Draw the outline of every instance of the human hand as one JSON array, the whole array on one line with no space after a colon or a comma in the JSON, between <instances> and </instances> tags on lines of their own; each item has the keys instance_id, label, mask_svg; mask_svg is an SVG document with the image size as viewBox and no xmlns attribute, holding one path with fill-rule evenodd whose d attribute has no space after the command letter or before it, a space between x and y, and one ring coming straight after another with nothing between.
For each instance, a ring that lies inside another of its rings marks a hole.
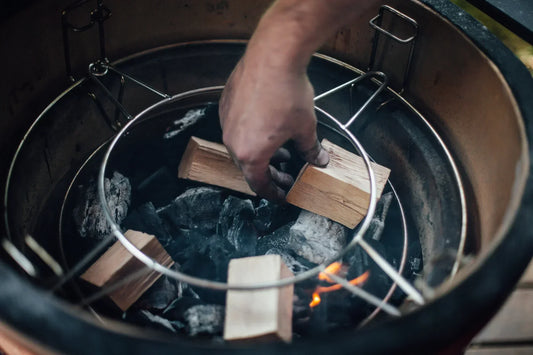
<instances>
[{"instance_id":1,"label":"human hand","mask_svg":"<svg viewBox=\"0 0 533 355\"><path fill-rule=\"evenodd\" d=\"M279 65L252 51L248 51L238 64L228 80L220 101L219 113L224 143L243 173L250 187L259 195L271 200L283 200L286 192L281 188L289 186L294 182L291 176L276 169L271 165L271 158L288 154L279 148L290 139L294 140L297 148L305 160L314 165L325 166L329 161L329 157L318 141L316 130L316 117L314 111L314 92L306 74L305 68L296 68L284 65Z\"/></svg>"}]
</instances>

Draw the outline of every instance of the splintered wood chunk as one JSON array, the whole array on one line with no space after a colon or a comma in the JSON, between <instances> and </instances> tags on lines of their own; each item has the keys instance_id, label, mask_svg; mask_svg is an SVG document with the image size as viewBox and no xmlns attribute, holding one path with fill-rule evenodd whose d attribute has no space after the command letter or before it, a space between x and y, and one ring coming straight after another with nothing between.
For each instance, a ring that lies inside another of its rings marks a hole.
<instances>
[{"instance_id":1,"label":"splintered wood chunk","mask_svg":"<svg viewBox=\"0 0 533 355\"><path fill-rule=\"evenodd\" d=\"M367 170L362 158L324 139L322 145L330 155L330 161L327 167L321 168L308 164L303 167L287 196L288 202L301 208L329 218L350 228L354 228L366 215L370 197L370 185ZM389 169L378 164L371 163L376 179L377 197L380 197L390 173Z\"/></svg>"},{"instance_id":2,"label":"splintered wood chunk","mask_svg":"<svg viewBox=\"0 0 533 355\"><path fill-rule=\"evenodd\" d=\"M122 285L107 295L118 307L124 311L128 309L162 274L150 269L135 257L118 241L117 241L81 276L82 279L100 288L106 287L122 281L129 277L140 274L140 277L135 277L130 281ZM124 235L142 252L164 266L168 267L172 266L174 262L161 245L155 236L132 230L128 230Z\"/></svg>"},{"instance_id":3,"label":"splintered wood chunk","mask_svg":"<svg viewBox=\"0 0 533 355\"><path fill-rule=\"evenodd\" d=\"M179 165L178 172L178 177L223 187L250 195L255 195L247 183L242 173L233 161L229 153L224 145L208 141L195 137L191 137Z\"/></svg>"},{"instance_id":4,"label":"splintered wood chunk","mask_svg":"<svg viewBox=\"0 0 533 355\"><path fill-rule=\"evenodd\" d=\"M294 286L290 285L280 288L246 291L236 291L231 290L227 292L224 332L225 341L272 340L282 340L289 343L292 338L292 310ZM233 285L253 284L276 281L293 276L292 272L286 266L279 255L265 255L261 256L251 257L230 260L228 271L228 284Z\"/></svg>"}]
</instances>

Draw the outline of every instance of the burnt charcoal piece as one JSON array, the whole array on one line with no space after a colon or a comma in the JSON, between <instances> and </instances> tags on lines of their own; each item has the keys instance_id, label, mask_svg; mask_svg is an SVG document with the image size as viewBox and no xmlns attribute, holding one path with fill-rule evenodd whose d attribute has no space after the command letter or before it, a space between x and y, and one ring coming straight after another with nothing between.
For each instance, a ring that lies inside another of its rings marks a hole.
<instances>
[{"instance_id":1,"label":"burnt charcoal piece","mask_svg":"<svg viewBox=\"0 0 533 355\"><path fill-rule=\"evenodd\" d=\"M155 236L164 247L168 245L172 238L166 229L154 206L151 201L138 207L129 213L122 223L124 230L130 229L143 232Z\"/></svg>"},{"instance_id":2,"label":"burnt charcoal piece","mask_svg":"<svg viewBox=\"0 0 533 355\"><path fill-rule=\"evenodd\" d=\"M224 321L224 306L208 304L206 305L198 305L190 307L184 314L187 335L194 336L201 334L207 334L214 335L222 333Z\"/></svg>"},{"instance_id":3,"label":"burnt charcoal piece","mask_svg":"<svg viewBox=\"0 0 533 355\"><path fill-rule=\"evenodd\" d=\"M173 301L184 296L184 294L195 295L188 285L163 274L149 289L148 289L134 305L135 308L138 308L159 311L167 308ZM180 266L178 264L173 264L170 269L179 270Z\"/></svg>"},{"instance_id":4,"label":"burnt charcoal piece","mask_svg":"<svg viewBox=\"0 0 533 355\"><path fill-rule=\"evenodd\" d=\"M104 215L98 195L97 183L94 180L81 195L79 200L73 211L73 217L80 236L98 239L102 239L111 233L111 229ZM128 178L115 171L111 179L105 177L104 184L104 188L109 208L117 224L120 224L126 216L131 200L131 186Z\"/></svg>"},{"instance_id":5,"label":"burnt charcoal piece","mask_svg":"<svg viewBox=\"0 0 533 355\"><path fill-rule=\"evenodd\" d=\"M172 173L168 167L163 167L150 174L134 188L135 201L150 201L156 206L160 207L170 203L171 198L178 195L180 187L179 180L176 175Z\"/></svg>"},{"instance_id":6,"label":"burnt charcoal piece","mask_svg":"<svg viewBox=\"0 0 533 355\"><path fill-rule=\"evenodd\" d=\"M256 255L265 255L267 251L274 248L283 250L287 248L287 244L289 240L289 235L290 229L294 223L290 223L286 225L279 228L272 233L268 235L264 236L258 240L256 250Z\"/></svg>"},{"instance_id":7,"label":"burnt charcoal piece","mask_svg":"<svg viewBox=\"0 0 533 355\"><path fill-rule=\"evenodd\" d=\"M232 245L235 250L233 257L242 257L255 255L258 235L253 223L255 212L251 199L243 200L230 195L224 202L222 210L219 217L217 230L222 239L226 240Z\"/></svg>"},{"instance_id":8,"label":"burnt charcoal piece","mask_svg":"<svg viewBox=\"0 0 533 355\"><path fill-rule=\"evenodd\" d=\"M392 285L392 281L389 277L373 260L361 247L357 246L353 251L350 251L344 259L350 266L346 278L350 280L357 277L367 271L369 271L369 278L362 287L367 291L380 298L385 296ZM366 240L377 252L387 260L388 260L387 254L384 246L379 242L372 239ZM358 298L353 297L354 303L352 304L361 303L367 304Z\"/></svg>"},{"instance_id":9,"label":"burnt charcoal piece","mask_svg":"<svg viewBox=\"0 0 533 355\"><path fill-rule=\"evenodd\" d=\"M365 234L365 240L370 238L379 241L381 238L385 225L385 221L390 206L393 198L392 191L382 195L376 206L375 213Z\"/></svg>"},{"instance_id":10,"label":"burnt charcoal piece","mask_svg":"<svg viewBox=\"0 0 533 355\"><path fill-rule=\"evenodd\" d=\"M264 234L268 232L271 227L272 223L272 218L275 211L276 205L264 199L261 199L259 206L255 209L255 213L256 217L254 218L253 223L255 227L259 234Z\"/></svg>"},{"instance_id":11,"label":"burnt charcoal piece","mask_svg":"<svg viewBox=\"0 0 533 355\"><path fill-rule=\"evenodd\" d=\"M158 210L158 214L166 221L178 228L199 228L207 230L214 230L216 226L218 217L222 208L222 194L221 190L208 187L198 187L189 189L179 196L170 204Z\"/></svg>"},{"instance_id":12,"label":"burnt charcoal piece","mask_svg":"<svg viewBox=\"0 0 533 355\"><path fill-rule=\"evenodd\" d=\"M280 255L282 259L285 264L295 275L308 270L317 265L312 263L311 263L305 259L296 255L292 255L287 249L272 248L265 253L265 255Z\"/></svg>"},{"instance_id":13,"label":"burnt charcoal piece","mask_svg":"<svg viewBox=\"0 0 533 355\"><path fill-rule=\"evenodd\" d=\"M194 306L202 305L206 303L197 297L189 296L184 296L175 300L163 311L162 315L163 317L172 321L179 321L184 322L185 320L184 313L190 308Z\"/></svg>"},{"instance_id":14,"label":"burnt charcoal piece","mask_svg":"<svg viewBox=\"0 0 533 355\"><path fill-rule=\"evenodd\" d=\"M167 126L166 132L163 136L164 139L171 139L178 136L181 132L185 131L189 127L195 124L206 115L206 111L209 107L205 107L201 108L192 109L187 111L184 116L176 120L168 127Z\"/></svg>"},{"instance_id":15,"label":"burnt charcoal piece","mask_svg":"<svg viewBox=\"0 0 533 355\"><path fill-rule=\"evenodd\" d=\"M325 217L306 211L302 211L299 216L296 222L290 229L289 246L294 252L312 262L319 264L335 256L342 250L346 243L346 236L347 232L345 227Z\"/></svg>"},{"instance_id":16,"label":"burnt charcoal piece","mask_svg":"<svg viewBox=\"0 0 533 355\"><path fill-rule=\"evenodd\" d=\"M144 327L167 331L172 333L176 333L179 328L184 326L178 322L172 322L167 319L157 315L153 314L146 310L140 310L136 311L129 311L125 313L124 319L130 322L138 325Z\"/></svg>"}]
</instances>

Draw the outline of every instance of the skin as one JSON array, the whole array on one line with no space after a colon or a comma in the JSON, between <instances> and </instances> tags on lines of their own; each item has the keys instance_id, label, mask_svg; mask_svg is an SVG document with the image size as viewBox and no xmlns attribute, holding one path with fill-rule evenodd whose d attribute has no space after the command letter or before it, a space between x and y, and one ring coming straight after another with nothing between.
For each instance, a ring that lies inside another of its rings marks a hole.
<instances>
[{"instance_id":1,"label":"skin","mask_svg":"<svg viewBox=\"0 0 533 355\"><path fill-rule=\"evenodd\" d=\"M330 158L318 141L313 99L314 91L306 72L312 54L343 25L353 21L369 7L376 4L376 0L277 0L264 14L248 44L246 52L235 68L227 82L220 101L219 111L224 143L243 173L250 187L259 195L274 201L285 200L285 189L294 182L291 176L275 169L271 164L272 160L287 158L287 151L278 149L289 140L293 140L302 157L310 163L319 166L326 166Z\"/></svg>"}]
</instances>

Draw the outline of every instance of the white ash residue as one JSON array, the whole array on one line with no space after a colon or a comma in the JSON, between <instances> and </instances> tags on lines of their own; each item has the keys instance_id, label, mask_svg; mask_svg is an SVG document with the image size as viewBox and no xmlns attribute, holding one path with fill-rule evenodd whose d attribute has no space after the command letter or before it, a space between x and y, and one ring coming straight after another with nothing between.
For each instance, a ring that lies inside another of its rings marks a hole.
<instances>
[{"instance_id":1,"label":"white ash residue","mask_svg":"<svg viewBox=\"0 0 533 355\"><path fill-rule=\"evenodd\" d=\"M170 127L171 130L165 133L163 136L164 139L170 139L176 136L187 128L195 124L200 119L205 116L206 108L200 109L192 109L186 112L186 114L181 118L173 122L173 127Z\"/></svg>"},{"instance_id":2,"label":"white ash residue","mask_svg":"<svg viewBox=\"0 0 533 355\"><path fill-rule=\"evenodd\" d=\"M290 229L289 245L294 252L310 261L314 263L320 264L337 255L344 247L346 243L346 228L339 224L325 217L306 211L302 211L294 225Z\"/></svg>"},{"instance_id":3,"label":"white ash residue","mask_svg":"<svg viewBox=\"0 0 533 355\"><path fill-rule=\"evenodd\" d=\"M187 326L187 333L191 336L193 336L204 333L209 334L216 334L222 332L224 321L224 306L211 304L204 305L197 305L189 308L184 314L185 322Z\"/></svg>"},{"instance_id":4,"label":"white ash residue","mask_svg":"<svg viewBox=\"0 0 533 355\"><path fill-rule=\"evenodd\" d=\"M82 237L86 237L98 239L103 239L111 233L111 229L105 217L98 195L97 183L95 181L86 188L85 193L82 193L78 203L73 211L73 215L77 230ZM131 199L131 185L129 179L118 172L114 172L111 179L105 177L104 184L104 188L108 203L109 208L116 222L120 224L127 214Z\"/></svg>"}]
</instances>

